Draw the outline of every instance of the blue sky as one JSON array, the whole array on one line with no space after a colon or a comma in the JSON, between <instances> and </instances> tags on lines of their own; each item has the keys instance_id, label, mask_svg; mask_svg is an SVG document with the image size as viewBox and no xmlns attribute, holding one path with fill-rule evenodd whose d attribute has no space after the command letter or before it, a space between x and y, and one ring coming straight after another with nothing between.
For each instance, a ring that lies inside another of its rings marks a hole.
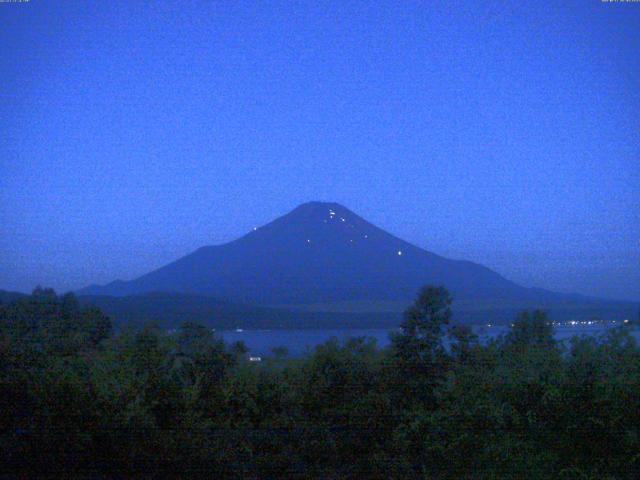
<instances>
[{"instance_id":1,"label":"blue sky","mask_svg":"<svg viewBox=\"0 0 640 480\"><path fill-rule=\"evenodd\" d=\"M63 290L141 275L203 245L227 242L309 200L337 201L386 230L438 254L481 262L522 285L640 301L640 4L555 0L523 2L224 2L49 2L34 0L0 7L0 288L28 291L39 283Z\"/></svg>"}]
</instances>

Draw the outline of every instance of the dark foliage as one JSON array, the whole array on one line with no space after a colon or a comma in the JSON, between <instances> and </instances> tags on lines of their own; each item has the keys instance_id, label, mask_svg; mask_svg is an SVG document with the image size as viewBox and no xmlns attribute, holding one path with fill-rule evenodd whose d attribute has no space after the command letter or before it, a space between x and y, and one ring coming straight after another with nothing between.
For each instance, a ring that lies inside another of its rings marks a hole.
<instances>
[{"instance_id":1,"label":"dark foliage","mask_svg":"<svg viewBox=\"0 0 640 480\"><path fill-rule=\"evenodd\" d=\"M576 338L567 348L555 342L549 320L543 312L523 313L505 336L483 346L467 327L451 325L450 296L443 287L425 287L406 313L401 332L395 336L389 348L380 350L370 339L329 340L305 358L289 358L285 349L276 349L273 357L258 364L247 361L247 348L242 344L228 346L203 326L188 321L173 335L153 324L113 334L109 319L97 309L82 310L73 295L58 296L46 288L0 307L0 474L10 477L119 478L139 477L282 478L482 478L637 479L640 473L640 350L626 327L610 330L604 338Z\"/></svg>"}]
</instances>

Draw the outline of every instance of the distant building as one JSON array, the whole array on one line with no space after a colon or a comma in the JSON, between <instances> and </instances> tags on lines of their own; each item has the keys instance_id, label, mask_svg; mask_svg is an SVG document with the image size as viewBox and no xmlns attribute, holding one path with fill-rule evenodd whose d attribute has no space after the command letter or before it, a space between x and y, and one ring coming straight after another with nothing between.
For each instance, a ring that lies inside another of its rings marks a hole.
<instances>
[{"instance_id":1,"label":"distant building","mask_svg":"<svg viewBox=\"0 0 640 480\"><path fill-rule=\"evenodd\" d=\"M257 356L250 356L249 359L249 361L254 362L261 362L261 357Z\"/></svg>"}]
</instances>

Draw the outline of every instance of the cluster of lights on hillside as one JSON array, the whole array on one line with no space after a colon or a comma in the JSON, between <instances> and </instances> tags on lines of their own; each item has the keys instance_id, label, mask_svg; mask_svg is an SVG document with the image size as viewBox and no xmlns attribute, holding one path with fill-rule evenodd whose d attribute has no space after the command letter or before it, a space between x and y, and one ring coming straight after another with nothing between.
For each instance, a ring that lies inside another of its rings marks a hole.
<instances>
[{"instance_id":1,"label":"cluster of lights on hillside","mask_svg":"<svg viewBox=\"0 0 640 480\"><path fill-rule=\"evenodd\" d=\"M346 217L338 217L335 210L329 208L328 213L330 217L323 219L323 223L328 223L333 220L339 218L341 223L345 223L351 228L355 229L356 227L352 224L348 222ZM397 256L403 256L404 252L399 249L395 252ZM312 238L306 238L305 241L306 244L312 244ZM353 238L349 239L349 244L356 244L356 242ZM368 234L363 234L362 237L364 240L369 238ZM259 227L253 227L252 231L257 231Z\"/></svg>"},{"instance_id":2,"label":"cluster of lights on hillside","mask_svg":"<svg viewBox=\"0 0 640 480\"><path fill-rule=\"evenodd\" d=\"M328 223L332 220L340 218L339 219L341 223L345 223L351 228L355 229L356 227L352 224L348 222L346 217L338 217L335 210L329 208L328 213L330 217L323 219L323 223ZM403 256L404 252L399 249L395 252L397 256ZM311 238L306 238L305 243L309 244L313 243ZM349 239L349 244L357 244L354 238ZM364 240L369 238L368 234L363 234L362 237Z\"/></svg>"},{"instance_id":3,"label":"cluster of lights on hillside","mask_svg":"<svg viewBox=\"0 0 640 480\"><path fill-rule=\"evenodd\" d=\"M547 325L564 327L571 326L598 326L606 324L614 325L620 322L616 320L568 320L566 321L553 321L547 322ZM628 324L630 323L629 319L623 319L620 323L624 324ZM485 326L490 327L494 326L490 322ZM516 323L511 323L510 326L514 327Z\"/></svg>"}]
</instances>

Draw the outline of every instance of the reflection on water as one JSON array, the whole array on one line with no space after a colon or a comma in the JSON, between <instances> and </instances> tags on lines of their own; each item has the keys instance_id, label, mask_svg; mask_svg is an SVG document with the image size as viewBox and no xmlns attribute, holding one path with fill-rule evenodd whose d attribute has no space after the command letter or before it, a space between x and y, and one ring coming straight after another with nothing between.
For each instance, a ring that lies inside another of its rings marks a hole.
<instances>
[{"instance_id":1,"label":"reflection on water","mask_svg":"<svg viewBox=\"0 0 640 480\"><path fill-rule=\"evenodd\" d=\"M297 356L303 354L332 337L336 337L341 340L356 337L369 337L375 339L378 346L385 346L389 344L389 335L394 329L322 329L320 330L260 330L222 331L218 332L228 342L243 341L254 355L269 355L274 347L283 346L287 348L290 355ZM554 326L555 338L561 341L568 341L571 337L584 335L597 336L616 325L608 324L575 325L567 324ZM485 342L507 332L510 327L494 325L490 327L486 326L474 327L474 332L478 335L480 342ZM640 341L640 330L636 327L632 332L635 338Z\"/></svg>"}]
</instances>

